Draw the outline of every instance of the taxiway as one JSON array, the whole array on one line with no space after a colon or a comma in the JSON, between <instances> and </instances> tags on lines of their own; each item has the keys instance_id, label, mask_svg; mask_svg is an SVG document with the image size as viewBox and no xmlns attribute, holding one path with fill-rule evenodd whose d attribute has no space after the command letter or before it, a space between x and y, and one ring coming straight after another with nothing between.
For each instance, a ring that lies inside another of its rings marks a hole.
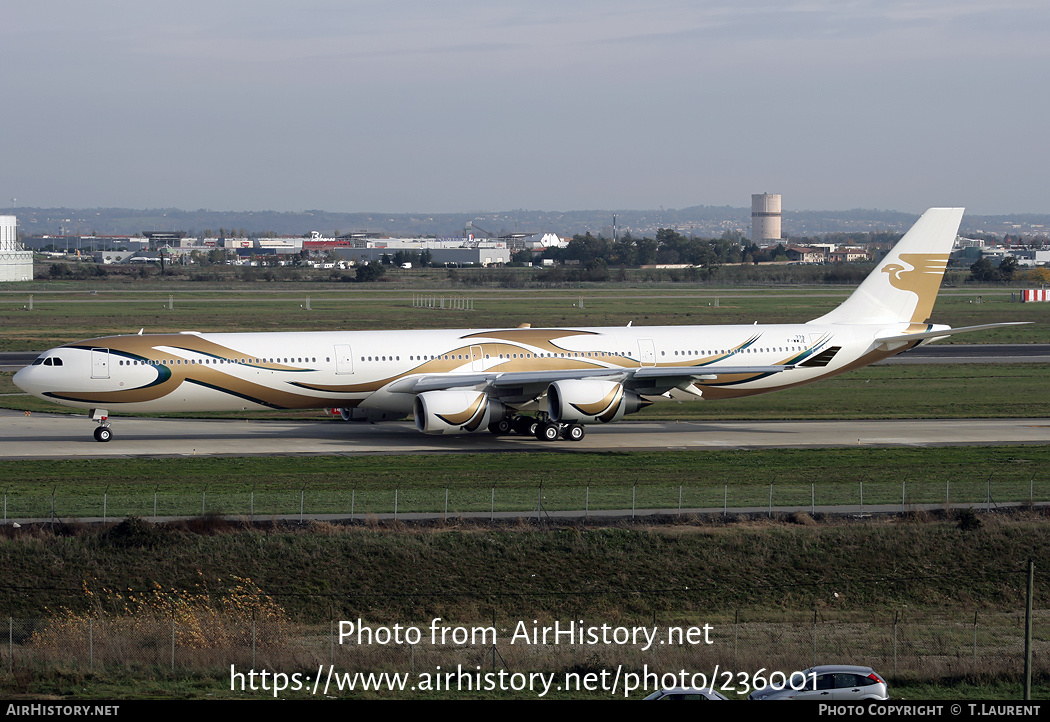
<instances>
[{"instance_id":1,"label":"taxiway","mask_svg":"<svg viewBox=\"0 0 1050 722\"><path fill-rule=\"evenodd\" d=\"M732 448L818 448L892 446L1050 444L1050 419L1000 419L769 421L623 422L603 427L589 427L587 436L580 442L546 442L515 435L497 437L487 433L453 436L429 436L418 433L410 422L363 425L324 420L310 421L214 420L114 417L112 442L98 443L90 436L95 424L85 417L0 411L5 434L0 439L0 457L8 459L222 456L435 453L480 453L514 451L621 451Z\"/></svg>"}]
</instances>

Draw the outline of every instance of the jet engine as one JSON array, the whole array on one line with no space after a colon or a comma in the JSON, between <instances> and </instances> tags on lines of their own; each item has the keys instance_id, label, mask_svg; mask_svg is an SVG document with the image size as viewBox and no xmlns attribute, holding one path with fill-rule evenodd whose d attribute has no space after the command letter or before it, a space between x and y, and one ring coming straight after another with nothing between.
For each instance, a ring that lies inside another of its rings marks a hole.
<instances>
[{"instance_id":1,"label":"jet engine","mask_svg":"<svg viewBox=\"0 0 1050 722\"><path fill-rule=\"evenodd\" d=\"M414 400L414 416L417 429L421 432L429 434L463 434L486 429L488 425L503 419L507 408L500 402L489 397L485 393L473 390L452 390L429 391L419 394Z\"/></svg>"},{"instance_id":2,"label":"jet engine","mask_svg":"<svg viewBox=\"0 0 1050 722\"><path fill-rule=\"evenodd\" d=\"M649 403L636 394L625 389L621 383L595 379L560 380L549 385L547 392L547 407L550 418L557 423L606 423L621 420L625 414L634 413Z\"/></svg>"}]
</instances>

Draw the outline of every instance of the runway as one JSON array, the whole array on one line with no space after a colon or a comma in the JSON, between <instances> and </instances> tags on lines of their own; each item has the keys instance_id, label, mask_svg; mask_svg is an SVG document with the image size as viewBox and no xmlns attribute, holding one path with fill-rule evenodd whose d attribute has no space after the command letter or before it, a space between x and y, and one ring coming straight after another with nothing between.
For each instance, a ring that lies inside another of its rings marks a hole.
<instances>
[{"instance_id":1,"label":"runway","mask_svg":"<svg viewBox=\"0 0 1050 722\"><path fill-rule=\"evenodd\" d=\"M833 421L621 422L607 426L591 426L582 442L544 442L516 435L497 437L486 432L456 436L429 436L419 433L410 422L362 425L331 421L283 421L164 419L121 417L113 419L113 441L103 444L92 440L93 423L84 416L33 414L3 410L0 417L5 433L0 440L0 459L38 459L296 455L321 455L520 452L525 451L593 452L747 448L810 448L1029 444L1050 444L1050 419L988 419Z\"/></svg>"}]
</instances>

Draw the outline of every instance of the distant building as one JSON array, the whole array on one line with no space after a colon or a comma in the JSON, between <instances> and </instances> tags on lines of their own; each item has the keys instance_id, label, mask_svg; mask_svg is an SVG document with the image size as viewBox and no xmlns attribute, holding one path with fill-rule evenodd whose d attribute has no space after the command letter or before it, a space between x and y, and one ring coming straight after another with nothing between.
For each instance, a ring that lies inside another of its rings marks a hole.
<instances>
[{"instance_id":1,"label":"distant building","mask_svg":"<svg viewBox=\"0 0 1050 722\"><path fill-rule=\"evenodd\" d=\"M1046 250L1030 249L1018 249L1012 251L1011 255L1018 261L1018 265L1030 267L1039 266L1044 266L1050 264L1050 251Z\"/></svg>"},{"instance_id":2,"label":"distant building","mask_svg":"<svg viewBox=\"0 0 1050 722\"><path fill-rule=\"evenodd\" d=\"M781 194L752 194L752 226L751 241L760 245L781 240L781 217L782 205Z\"/></svg>"},{"instance_id":3,"label":"distant building","mask_svg":"<svg viewBox=\"0 0 1050 722\"><path fill-rule=\"evenodd\" d=\"M148 239L129 236L106 236L56 235L44 234L36 236L24 237L23 244L26 248L39 251L45 251L64 252L74 254L91 251L114 250L141 250L146 248L148 244Z\"/></svg>"},{"instance_id":4,"label":"distant building","mask_svg":"<svg viewBox=\"0 0 1050 722\"><path fill-rule=\"evenodd\" d=\"M505 265L510 262L511 250L505 247L494 246L416 248L392 246L385 247L349 248L336 248L332 252L339 257L356 263L380 261L384 255L392 258L399 250L413 254L429 251L432 265L453 265L492 266Z\"/></svg>"},{"instance_id":5,"label":"distant building","mask_svg":"<svg viewBox=\"0 0 1050 722\"><path fill-rule=\"evenodd\" d=\"M15 216L3 214L0 218L0 281L4 282L33 280L33 255L31 251L23 250L17 239L17 220Z\"/></svg>"},{"instance_id":6,"label":"distant building","mask_svg":"<svg viewBox=\"0 0 1050 722\"><path fill-rule=\"evenodd\" d=\"M870 255L867 249L854 247L841 247L829 252L828 257L829 262L834 263L846 263L865 262L870 260Z\"/></svg>"},{"instance_id":7,"label":"distant building","mask_svg":"<svg viewBox=\"0 0 1050 722\"><path fill-rule=\"evenodd\" d=\"M826 253L824 248L791 246L786 249L786 253L790 262L803 263L824 263L826 260Z\"/></svg>"}]
</instances>

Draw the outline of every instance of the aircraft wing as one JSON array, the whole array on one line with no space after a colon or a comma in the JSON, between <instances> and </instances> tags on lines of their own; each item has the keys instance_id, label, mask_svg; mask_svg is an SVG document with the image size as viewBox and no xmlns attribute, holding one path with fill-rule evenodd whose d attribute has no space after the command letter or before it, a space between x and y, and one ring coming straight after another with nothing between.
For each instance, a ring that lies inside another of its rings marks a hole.
<instances>
[{"instance_id":1,"label":"aircraft wing","mask_svg":"<svg viewBox=\"0 0 1050 722\"><path fill-rule=\"evenodd\" d=\"M795 368L795 365L753 365L749 366L713 366L667 367L650 366L628 369L589 369L525 372L494 372L467 374L431 374L397 383L391 391L414 393L465 387L488 387L496 397L510 391L513 396L543 394L546 386L557 381L575 379L603 379L622 382L626 388L642 387L649 389L665 386L669 389L694 380L713 380L726 375L777 373Z\"/></svg>"}]
</instances>

